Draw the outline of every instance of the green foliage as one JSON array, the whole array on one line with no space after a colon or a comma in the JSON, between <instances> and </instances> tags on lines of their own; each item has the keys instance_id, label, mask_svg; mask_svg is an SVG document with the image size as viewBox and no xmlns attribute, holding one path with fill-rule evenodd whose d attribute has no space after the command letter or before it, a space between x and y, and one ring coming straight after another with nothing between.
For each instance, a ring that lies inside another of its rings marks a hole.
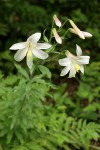
<instances>
[{"instance_id":1,"label":"green foliage","mask_svg":"<svg viewBox=\"0 0 100 150\"><path fill-rule=\"evenodd\" d=\"M99 123L99 121L100 115L99 117L98 111L100 111L100 100L99 102L100 98L100 62L94 62L89 65L89 66L85 68L85 76L81 75L81 80L78 90L76 94L77 103L76 107L77 105L76 109L80 106L80 109L79 109L75 111L78 112L80 110L80 116L81 116L88 119L93 120L98 120Z\"/></svg>"},{"instance_id":2,"label":"green foliage","mask_svg":"<svg viewBox=\"0 0 100 150\"><path fill-rule=\"evenodd\" d=\"M71 150L71 148L75 149L79 149L83 148L85 150L91 150L93 146L92 141L97 141L100 136L100 125L94 122L89 122L81 118L81 119L76 118L71 115L69 109L71 107L75 108L75 104L68 95L69 94L65 93L66 84L59 86L59 88L44 80L44 74L36 75L31 81L26 75L25 70L21 69L20 65L16 65L17 69L19 69L19 75L11 75L4 79L2 72L0 75L1 80L0 87L0 136L1 146L3 150L52 150L59 150L57 149ZM24 74L25 78L22 78Z\"/></svg>"},{"instance_id":3,"label":"green foliage","mask_svg":"<svg viewBox=\"0 0 100 150\"><path fill-rule=\"evenodd\" d=\"M0 89L1 87L0 94L0 136L2 139L5 135L6 137L6 143L10 143L14 136L22 143L23 143L25 138L28 138L29 134L28 135L28 130L34 129L38 122L40 118L40 116L39 115L43 113L44 107L42 103L44 102L46 96L49 96L48 92L52 84L45 82L46 81L42 79L42 75L38 76L35 76L33 80L31 80L23 78L23 71L26 76L25 72L26 71L22 69L17 65L16 65L21 71L22 75L18 77L13 75L9 76L8 76L4 81L3 76L1 73L1 78L2 82L0 84ZM38 125L39 128L44 128L44 126Z\"/></svg>"},{"instance_id":4,"label":"green foliage","mask_svg":"<svg viewBox=\"0 0 100 150\"><path fill-rule=\"evenodd\" d=\"M98 93L100 93L100 89L99 85L100 81L100 62L94 62L90 64L88 68L86 65L85 72L85 76L82 75L81 78L82 81L80 85L79 90L78 92L81 92L81 93L81 94L79 93L80 94L76 93L79 95L81 95L82 98L88 98L89 102L90 102L97 98L98 99L100 98L100 94ZM82 91L82 92L80 91L83 89L81 88L85 89L87 89L83 91L85 92Z\"/></svg>"}]
</instances>

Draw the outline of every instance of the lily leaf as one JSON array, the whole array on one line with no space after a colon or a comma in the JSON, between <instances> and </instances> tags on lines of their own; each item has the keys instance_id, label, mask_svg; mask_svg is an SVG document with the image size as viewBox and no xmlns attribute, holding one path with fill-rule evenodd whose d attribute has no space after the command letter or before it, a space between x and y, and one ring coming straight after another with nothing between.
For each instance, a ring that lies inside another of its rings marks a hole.
<instances>
[{"instance_id":1,"label":"lily leaf","mask_svg":"<svg viewBox=\"0 0 100 150\"><path fill-rule=\"evenodd\" d=\"M43 75L45 75L49 78L51 78L51 74L50 70L46 67L42 65L37 66L39 67L39 69Z\"/></svg>"}]
</instances>

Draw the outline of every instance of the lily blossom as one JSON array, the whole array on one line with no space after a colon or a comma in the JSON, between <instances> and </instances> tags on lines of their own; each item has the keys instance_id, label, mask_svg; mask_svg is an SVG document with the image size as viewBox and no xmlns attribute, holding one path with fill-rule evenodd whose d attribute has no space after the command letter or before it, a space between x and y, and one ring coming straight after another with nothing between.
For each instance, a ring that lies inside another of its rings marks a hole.
<instances>
[{"instance_id":1,"label":"lily blossom","mask_svg":"<svg viewBox=\"0 0 100 150\"><path fill-rule=\"evenodd\" d=\"M26 42L22 42L18 43L15 44L10 47L10 50L18 50L14 56L14 59L19 62L26 56L27 65L29 68L30 69L32 68L33 62L33 58L34 56L40 59L46 59L48 56L48 54L40 49L47 49L51 47L53 45L46 43L37 43L39 40L41 36L41 33L36 33L32 35L27 39L27 40Z\"/></svg>"},{"instance_id":2,"label":"lily blossom","mask_svg":"<svg viewBox=\"0 0 100 150\"><path fill-rule=\"evenodd\" d=\"M64 68L61 72L60 76L65 76L68 72L69 74L69 78L75 77L76 72L79 72L79 69L84 75L84 65L89 64L89 62L90 56L82 56L82 50L77 44L76 47L76 52L77 56L74 55L68 51L66 52L66 56L68 57L61 59L59 59L58 63L59 61L59 65L64 66Z\"/></svg>"},{"instance_id":3,"label":"lily blossom","mask_svg":"<svg viewBox=\"0 0 100 150\"><path fill-rule=\"evenodd\" d=\"M72 20L69 20L70 23L73 28L69 28L70 32L71 32L77 35L82 39L88 38L93 37L91 36L93 35L88 32L81 31L75 24Z\"/></svg>"},{"instance_id":4,"label":"lily blossom","mask_svg":"<svg viewBox=\"0 0 100 150\"><path fill-rule=\"evenodd\" d=\"M54 35L55 39L57 43L62 44L62 40L60 36L58 34L56 28L53 28L52 31Z\"/></svg>"},{"instance_id":5,"label":"lily blossom","mask_svg":"<svg viewBox=\"0 0 100 150\"><path fill-rule=\"evenodd\" d=\"M62 25L61 21L60 21L56 15L53 16L53 17L55 24L59 27L63 26Z\"/></svg>"}]
</instances>

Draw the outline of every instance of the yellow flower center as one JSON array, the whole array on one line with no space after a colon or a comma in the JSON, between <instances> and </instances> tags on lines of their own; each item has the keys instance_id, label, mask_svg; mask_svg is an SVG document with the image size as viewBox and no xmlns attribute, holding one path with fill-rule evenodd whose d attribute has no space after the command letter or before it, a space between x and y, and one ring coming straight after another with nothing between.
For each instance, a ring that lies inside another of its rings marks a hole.
<instances>
[{"instance_id":1,"label":"yellow flower center","mask_svg":"<svg viewBox=\"0 0 100 150\"><path fill-rule=\"evenodd\" d=\"M27 58L29 61L32 55L33 43L28 41L27 44L28 51L27 54Z\"/></svg>"},{"instance_id":2,"label":"yellow flower center","mask_svg":"<svg viewBox=\"0 0 100 150\"><path fill-rule=\"evenodd\" d=\"M30 50L29 49L27 55L28 61L30 59L32 55L32 51Z\"/></svg>"},{"instance_id":3,"label":"yellow flower center","mask_svg":"<svg viewBox=\"0 0 100 150\"><path fill-rule=\"evenodd\" d=\"M80 68L80 67L77 63L75 66L76 72L79 72Z\"/></svg>"}]
</instances>

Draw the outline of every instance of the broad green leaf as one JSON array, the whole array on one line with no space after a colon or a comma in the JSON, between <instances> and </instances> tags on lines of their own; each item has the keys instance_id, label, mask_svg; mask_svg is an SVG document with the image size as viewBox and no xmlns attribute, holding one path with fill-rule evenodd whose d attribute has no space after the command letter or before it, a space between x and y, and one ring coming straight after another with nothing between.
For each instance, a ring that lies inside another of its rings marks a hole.
<instances>
[{"instance_id":1,"label":"broad green leaf","mask_svg":"<svg viewBox=\"0 0 100 150\"><path fill-rule=\"evenodd\" d=\"M15 63L15 67L18 69L19 73L20 73L27 79L29 79L29 76L26 70L22 68L19 64Z\"/></svg>"},{"instance_id":2,"label":"broad green leaf","mask_svg":"<svg viewBox=\"0 0 100 150\"><path fill-rule=\"evenodd\" d=\"M39 67L39 69L43 75L45 75L49 78L51 78L51 74L50 70L46 67L41 65L37 66Z\"/></svg>"}]
</instances>

